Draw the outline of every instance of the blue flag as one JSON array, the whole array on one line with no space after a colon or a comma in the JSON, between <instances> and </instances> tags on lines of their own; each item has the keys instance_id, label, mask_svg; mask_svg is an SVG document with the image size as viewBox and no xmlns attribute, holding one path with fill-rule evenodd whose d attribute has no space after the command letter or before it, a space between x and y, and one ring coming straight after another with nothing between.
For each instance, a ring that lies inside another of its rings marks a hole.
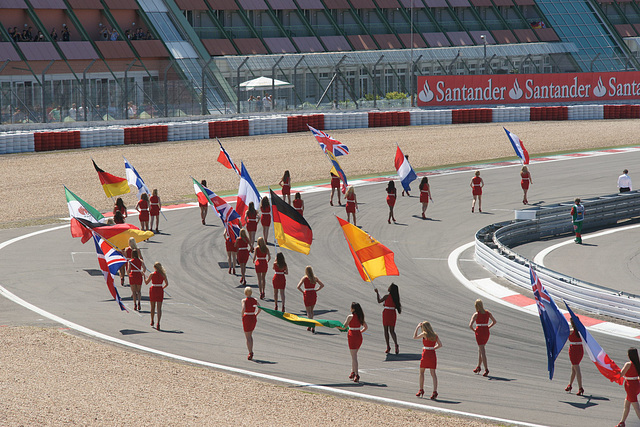
<instances>
[{"instance_id":1,"label":"blue flag","mask_svg":"<svg viewBox=\"0 0 640 427\"><path fill-rule=\"evenodd\" d=\"M554 302L550 295L541 283L534 270L530 267L530 279L538 310L540 319L544 334L546 343L548 362L549 380L553 378L555 360L563 348L569 336L570 332L569 324Z\"/></svg>"},{"instance_id":2,"label":"blue flag","mask_svg":"<svg viewBox=\"0 0 640 427\"><path fill-rule=\"evenodd\" d=\"M127 159L123 156L125 163L125 167L126 177L129 185L135 185L138 190L138 197L139 199L142 193L151 194L151 192L140 176L136 169L129 163Z\"/></svg>"}]
</instances>

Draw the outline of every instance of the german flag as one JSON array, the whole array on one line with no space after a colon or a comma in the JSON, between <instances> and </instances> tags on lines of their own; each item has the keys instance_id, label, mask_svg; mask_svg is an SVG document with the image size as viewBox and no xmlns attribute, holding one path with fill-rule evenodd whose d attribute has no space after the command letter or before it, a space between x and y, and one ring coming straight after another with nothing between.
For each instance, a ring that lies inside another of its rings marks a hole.
<instances>
[{"instance_id":1,"label":"german flag","mask_svg":"<svg viewBox=\"0 0 640 427\"><path fill-rule=\"evenodd\" d=\"M311 245L313 238L312 231L309 225L302 215L278 196L271 190L270 191L274 229L274 234L280 246L300 253L309 254Z\"/></svg>"},{"instance_id":2,"label":"german flag","mask_svg":"<svg viewBox=\"0 0 640 427\"><path fill-rule=\"evenodd\" d=\"M83 244L93 237L92 232L101 237L113 246L119 250L125 249L129 244L128 242L130 237L133 237L137 243L148 239L154 236L154 233L150 231L142 231L132 224L121 224L109 225L94 223L82 218L74 218L82 228L81 240Z\"/></svg>"},{"instance_id":3,"label":"german flag","mask_svg":"<svg viewBox=\"0 0 640 427\"><path fill-rule=\"evenodd\" d=\"M128 193L130 192L128 181L124 178L117 177L108 173L104 171L96 165L95 161L92 160L94 167L98 174L99 178L104 190L107 197L112 197Z\"/></svg>"}]
</instances>

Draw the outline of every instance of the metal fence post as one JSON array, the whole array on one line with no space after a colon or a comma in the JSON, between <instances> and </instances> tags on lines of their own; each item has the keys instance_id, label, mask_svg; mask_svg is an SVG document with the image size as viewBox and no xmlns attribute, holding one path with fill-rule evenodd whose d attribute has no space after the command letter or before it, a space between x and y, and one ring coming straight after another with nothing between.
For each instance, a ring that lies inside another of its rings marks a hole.
<instances>
[{"instance_id":1,"label":"metal fence post","mask_svg":"<svg viewBox=\"0 0 640 427\"><path fill-rule=\"evenodd\" d=\"M271 110L275 112L275 107L277 99L275 91L275 73L276 68L281 61L284 57L285 56L281 56L275 63L272 68L272 87Z\"/></svg>"},{"instance_id":2,"label":"metal fence post","mask_svg":"<svg viewBox=\"0 0 640 427\"><path fill-rule=\"evenodd\" d=\"M47 116L46 107L46 100L45 79L45 75L49 68L53 65L55 61L51 59L51 61L45 68L42 73L42 83L41 87L42 103L42 118L43 123L47 123L47 119L46 114Z\"/></svg>"},{"instance_id":3,"label":"metal fence post","mask_svg":"<svg viewBox=\"0 0 640 427\"><path fill-rule=\"evenodd\" d=\"M246 57L239 66L236 71L237 75L237 87L236 91L237 97L237 106L236 111L239 115L241 113L240 109L241 105L240 100L240 71L241 69L246 63L249 59L249 57Z\"/></svg>"},{"instance_id":4,"label":"metal fence post","mask_svg":"<svg viewBox=\"0 0 640 427\"><path fill-rule=\"evenodd\" d=\"M202 115L207 115L208 111L207 105L206 84L206 76L205 71L209 66L212 61L213 61L214 57L210 57L209 61L207 61L207 62L202 69L202 102L201 111Z\"/></svg>"},{"instance_id":5,"label":"metal fence post","mask_svg":"<svg viewBox=\"0 0 640 427\"><path fill-rule=\"evenodd\" d=\"M167 67L165 68L164 73L164 107L165 117L168 117L168 72L171 67L172 67L172 63L170 60L169 63Z\"/></svg>"},{"instance_id":6,"label":"metal fence post","mask_svg":"<svg viewBox=\"0 0 640 427\"><path fill-rule=\"evenodd\" d=\"M96 61L96 59L93 59L91 63L84 69L83 74L83 110L84 120L86 123L87 119L88 102L87 87L87 79L86 75L88 71L93 65Z\"/></svg>"}]
</instances>

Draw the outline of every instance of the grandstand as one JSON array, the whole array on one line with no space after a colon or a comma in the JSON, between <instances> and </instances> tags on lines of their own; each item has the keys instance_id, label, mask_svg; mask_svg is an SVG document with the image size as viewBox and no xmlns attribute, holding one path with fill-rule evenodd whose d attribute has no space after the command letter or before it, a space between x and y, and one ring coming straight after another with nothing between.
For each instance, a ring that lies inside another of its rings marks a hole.
<instances>
[{"instance_id":1,"label":"grandstand","mask_svg":"<svg viewBox=\"0 0 640 427\"><path fill-rule=\"evenodd\" d=\"M637 54L640 47L640 2L626 0L193 0L1 0L0 5L0 123L49 122L188 116L206 114L257 113L261 111L389 105L382 98L391 91L414 95L417 75L456 75L530 73L549 73L640 70ZM263 76L293 84L293 88L279 89L274 85L246 92L238 84ZM405 108L413 104L413 99L394 101Z\"/></svg>"}]
</instances>

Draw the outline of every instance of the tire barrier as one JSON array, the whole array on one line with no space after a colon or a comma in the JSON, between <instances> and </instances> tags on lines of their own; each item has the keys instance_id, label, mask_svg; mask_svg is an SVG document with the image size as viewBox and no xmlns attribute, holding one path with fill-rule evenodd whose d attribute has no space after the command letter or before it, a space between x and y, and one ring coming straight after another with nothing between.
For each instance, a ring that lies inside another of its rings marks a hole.
<instances>
[{"instance_id":1,"label":"tire barrier","mask_svg":"<svg viewBox=\"0 0 640 427\"><path fill-rule=\"evenodd\" d=\"M400 126L416 126L473 123L568 120L635 119L640 118L640 105L589 105L526 107L507 107L434 110L386 111L361 112L356 111L287 116L283 115L263 116L237 120L191 121L163 124L126 127L110 126L50 132L46 131L24 131L0 133L0 155L25 152L58 150L176 141L291 133L308 131L307 124L319 130L349 129Z\"/></svg>"}]
</instances>

